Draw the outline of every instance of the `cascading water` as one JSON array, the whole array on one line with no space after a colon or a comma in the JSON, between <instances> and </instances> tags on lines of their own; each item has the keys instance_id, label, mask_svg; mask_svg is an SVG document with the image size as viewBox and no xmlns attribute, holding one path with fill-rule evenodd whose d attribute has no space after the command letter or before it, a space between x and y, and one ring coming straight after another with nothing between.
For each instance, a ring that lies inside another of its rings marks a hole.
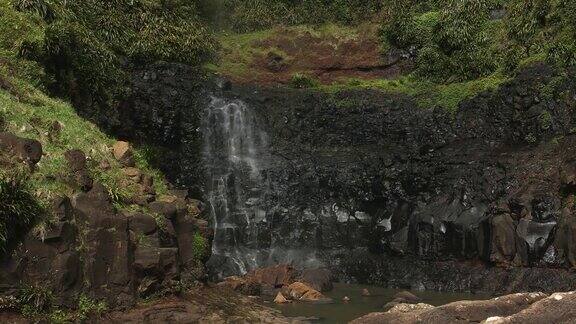
<instances>
[{"instance_id":1,"label":"cascading water","mask_svg":"<svg viewBox=\"0 0 576 324\"><path fill-rule=\"evenodd\" d=\"M256 127L255 117L250 111L245 103L239 100L229 100L213 97L203 116L204 152L204 161L207 173L207 198L210 204L214 231L211 262L220 264L217 275L243 274L258 266L259 251L258 246L258 224L265 222L266 212L258 207L266 190L266 184L262 172L266 157L266 135Z\"/></svg>"}]
</instances>

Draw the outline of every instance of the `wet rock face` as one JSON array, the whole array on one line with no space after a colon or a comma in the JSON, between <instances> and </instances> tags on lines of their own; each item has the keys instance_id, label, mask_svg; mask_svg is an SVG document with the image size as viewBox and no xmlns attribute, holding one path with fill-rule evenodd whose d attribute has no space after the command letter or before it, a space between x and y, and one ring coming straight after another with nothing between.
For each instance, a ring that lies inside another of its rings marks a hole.
<instances>
[{"instance_id":1,"label":"wet rock face","mask_svg":"<svg viewBox=\"0 0 576 324\"><path fill-rule=\"evenodd\" d=\"M480 260L501 265L524 266L559 264L571 266L567 241L571 242L570 225L562 220L561 210L573 193L572 179L575 171L571 161L576 154L573 137L567 136L555 143L552 139L569 133L574 122L570 112L571 102L541 96L539 88L557 78L556 72L545 66L537 66L524 72L497 91L480 95L463 103L453 117L442 109L420 109L409 99L373 91L351 91L334 94L325 94L303 90L261 89L250 87L233 87L227 94L233 98L241 98L257 115L269 139L270 162L262 169L271 188L259 202L267 214L259 232L261 249L310 251L304 259L292 259L298 264L316 258L332 264L327 258L349 248L364 248L375 254L413 256L423 260ZM572 94L576 92L572 81L564 79L562 88ZM560 240L554 235L561 225L565 230ZM544 126L541 115L551 115Z\"/></svg>"}]
</instances>

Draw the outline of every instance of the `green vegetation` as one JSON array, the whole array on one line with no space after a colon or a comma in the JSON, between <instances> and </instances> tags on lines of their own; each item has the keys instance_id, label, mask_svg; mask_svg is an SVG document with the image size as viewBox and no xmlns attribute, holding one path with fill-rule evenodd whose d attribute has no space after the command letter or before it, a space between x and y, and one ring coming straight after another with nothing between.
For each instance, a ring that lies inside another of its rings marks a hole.
<instances>
[{"instance_id":1,"label":"green vegetation","mask_svg":"<svg viewBox=\"0 0 576 324\"><path fill-rule=\"evenodd\" d=\"M297 73L293 74L290 81L290 85L295 88L301 88L299 89L316 87L320 84L317 80L310 76L303 73Z\"/></svg>"},{"instance_id":2,"label":"green vegetation","mask_svg":"<svg viewBox=\"0 0 576 324\"><path fill-rule=\"evenodd\" d=\"M37 286L26 286L21 288L15 301L3 301L3 305L9 304L11 310L19 308L23 316L36 322L48 320L49 323L64 323L81 322L86 320L91 316L99 316L108 309L107 304L103 301L97 301L83 294L78 297L77 307L75 311L66 311L54 306L54 297L51 291L45 287Z\"/></svg>"},{"instance_id":3,"label":"green vegetation","mask_svg":"<svg viewBox=\"0 0 576 324\"><path fill-rule=\"evenodd\" d=\"M362 23L378 15L384 8L387 1L375 0L336 0L332 1L318 0L302 0L298 1L286 0L199 0L199 8L203 15L218 28L243 33L267 29L280 25L289 26L308 24L314 24L337 23L346 25Z\"/></svg>"},{"instance_id":4,"label":"green vegetation","mask_svg":"<svg viewBox=\"0 0 576 324\"><path fill-rule=\"evenodd\" d=\"M44 207L39 204L21 175L14 175L7 174L6 169L2 168L0 178L0 257L4 257L18 241L17 239L27 232L29 229L45 215Z\"/></svg>"},{"instance_id":5,"label":"green vegetation","mask_svg":"<svg viewBox=\"0 0 576 324\"><path fill-rule=\"evenodd\" d=\"M200 66L212 57L217 45L210 32L198 19L196 5L185 1L133 1L119 0L105 1L95 0L77 1L55 0L0 0L0 67L3 57L17 57L29 59L6 65L11 68L34 70L29 81L44 85L55 94L75 100L91 97L101 108L113 105L117 99L125 94L126 68L129 63L144 63L162 60ZM45 68L46 74L39 68L40 64ZM21 76L26 73L17 73Z\"/></svg>"},{"instance_id":6,"label":"green vegetation","mask_svg":"<svg viewBox=\"0 0 576 324\"><path fill-rule=\"evenodd\" d=\"M415 5L413 0L404 0L397 3L390 17L383 24L381 33L383 41L402 49L409 50L416 56L415 75L439 83L460 82L485 77L499 71L508 73L531 62L546 59L551 63L567 66L576 64L576 31L573 14L576 7L573 1L557 0L552 1L530 0L510 0L506 1L484 0L446 0L427 6ZM491 17L492 12L504 9L503 17Z\"/></svg>"},{"instance_id":7,"label":"green vegetation","mask_svg":"<svg viewBox=\"0 0 576 324\"><path fill-rule=\"evenodd\" d=\"M460 102L477 94L484 91L496 89L509 78L499 73L495 73L488 76L470 81L458 82L447 84L441 84L426 80L423 80L414 75L405 76L395 80L381 79L372 80L352 79L344 80L346 81L318 87L323 91L334 92L352 89L377 89L385 91L385 92L407 94L415 98L419 106L424 108L429 107L441 107L450 111L455 112Z\"/></svg>"},{"instance_id":8,"label":"green vegetation","mask_svg":"<svg viewBox=\"0 0 576 324\"><path fill-rule=\"evenodd\" d=\"M118 65L107 65L121 56L135 61L140 54L155 60L163 58L197 64L209 53L194 49L193 39L206 32L203 28L191 33L185 29L179 31L187 34L184 44L172 38L172 47L162 44L146 53L138 47L144 39L134 34L132 43L116 34L104 35L114 29L96 28L97 18L91 15L98 10L102 10L100 18L106 19L107 15L128 13L115 10L102 2L89 1L94 7L83 7L89 2L67 3L58 1L26 0L12 1L0 0L0 130L10 132L21 137L36 139L42 143L44 155L33 172L13 167L14 161L0 161L0 249L3 254L11 248L6 242L17 243L17 239L28 231L30 226L36 225L35 233L40 233L54 221L46 211L51 200L60 195L71 195L74 189L67 179L68 167L64 157L65 151L78 148L86 153L89 171L94 178L106 187L116 203L117 208L128 209L125 202L140 190L121 170L121 165L113 159L110 149L115 140L102 132L93 124L80 118L70 104L64 101L52 98L45 94L46 89L58 86L63 91L72 91L79 87L95 94L112 91L116 81L120 82L122 78L112 81L123 70ZM138 168L155 179L154 188L158 194L167 193L167 187L160 172L150 166L150 151L144 148L135 150L135 159ZM128 14L146 16L144 10L151 10L152 3L143 4L134 2ZM116 32L139 32L147 25L132 25L131 31L118 24ZM128 24L128 16L122 16L113 21ZM181 23L192 29L197 23L192 20ZM134 46L121 53L122 42ZM128 6L128 2L114 1L116 6ZM169 29L163 37L177 37ZM105 169L99 166L102 161L106 161L110 167ZM99 39L81 39L76 33ZM175 47L187 45L186 51L181 51ZM184 19L185 12L181 12L178 17ZM58 62L48 63L52 58ZM70 69L65 72L60 67Z\"/></svg>"},{"instance_id":9,"label":"green vegetation","mask_svg":"<svg viewBox=\"0 0 576 324\"><path fill-rule=\"evenodd\" d=\"M208 243L204 237L198 232L196 232L193 237L193 243L192 248L193 254L196 260L203 260L206 256L206 252L208 247Z\"/></svg>"}]
</instances>

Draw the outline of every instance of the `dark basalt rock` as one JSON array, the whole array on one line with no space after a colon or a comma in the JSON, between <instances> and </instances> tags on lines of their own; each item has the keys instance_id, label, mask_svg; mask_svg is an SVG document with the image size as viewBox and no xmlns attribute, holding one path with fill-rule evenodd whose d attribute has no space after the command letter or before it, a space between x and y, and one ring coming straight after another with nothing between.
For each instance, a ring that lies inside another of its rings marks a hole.
<instances>
[{"instance_id":1,"label":"dark basalt rock","mask_svg":"<svg viewBox=\"0 0 576 324\"><path fill-rule=\"evenodd\" d=\"M13 156L15 158L32 166L38 163L41 159L43 151L41 143L35 140L23 138L18 137L13 134L5 132L0 132L0 152L5 153L9 156Z\"/></svg>"},{"instance_id":2,"label":"dark basalt rock","mask_svg":"<svg viewBox=\"0 0 576 324\"><path fill-rule=\"evenodd\" d=\"M576 137L571 133L576 123L572 110L576 85L572 76L565 78L547 65L535 65L523 71L497 90L485 92L461 103L453 114L439 107L419 107L410 97L373 90L347 90L332 94L317 91L237 85L215 90L220 96L245 101L268 138L268 157L260 170L269 187L257 203L267 215L250 226L258 231L258 241L251 248L259 249L258 262L293 262L298 265L313 262L329 265L334 272L349 279L393 286L423 286L428 289L465 290L477 285L489 291L497 289L463 270L467 265L517 267L575 267L576 259L573 255L572 211L560 212L576 195L574 159L576 155ZM114 121L100 121L115 134L138 143L148 143L162 148L161 159L157 162L178 187L189 188L192 196L199 196L202 191L204 170L200 162L201 137L199 116L209 97L192 79L195 71L183 65L159 63L134 71L132 96L123 102ZM563 285L556 270L515 268L504 288L514 289ZM431 272L423 265L414 267L423 273L400 278L397 259L430 264L444 263L445 267ZM379 261L368 266L372 274L345 259L349 251L370 251L366 258ZM153 203L150 208L176 222L179 210L163 203ZM540 93L543 86L556 84L559 96L545 97ZM235 269L226 260L214 258L210 263L215 268ZM497 283L505 275L496 267L491 278ZM540 116L550 114L550 121L543 126ZM230 233L230 238L243 237L248 233ZM248 222L239 222L241 230L249 230ZM514 284L512 278L529 283ZM389 267L379 260L391 260Z\"/></svg>"}]
</instances>

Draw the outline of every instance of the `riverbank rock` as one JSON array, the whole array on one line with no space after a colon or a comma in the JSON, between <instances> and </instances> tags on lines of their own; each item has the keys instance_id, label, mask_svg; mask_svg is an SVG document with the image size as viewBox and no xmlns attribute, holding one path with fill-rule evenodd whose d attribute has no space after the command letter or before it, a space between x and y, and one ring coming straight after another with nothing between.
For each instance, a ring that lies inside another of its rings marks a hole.
<instances>
[{"instance_id":1,"label":"riverbank rock","mask_svg":"<svg viewBox=\"0 0 576 324\"><path fill-rule=\"evenodd\" d=\"M289 285L294 282L297 275L297 271L293 267L288 265L283 264L281 265L257 269L250 272L245 276L245 280L256 282L265 285L271 286L275 288L280 288L284 286Z\"/></svg>"},{"instance_id":2,"label":"riverbank rock","mask_svg":"<svg viewBox=\"0 0 576 324\"><path fill-rule=\"evenodd\" d=\"M478 323L486 320L490 318L511 316L517 314L530 307L537 302L546 298L548 295L541 293L517 293L519 294L508 295L487 300L469 301L460 301L432 308L428 305L422 305L416 304L412 307L405 304L398 304L393 307L387 312L369 314L351 322L352 324L391 323L405 324L420 323Z\"/></svg>"},{"instance_id":3,"label":"riverbank rock","mask_svg":"<svg viewBox=\"0 0 576 324\"><path fill-rule=\"evenodd\" d=\"M288 286L283 288L282 289L281 294L292 300L298 301L311 302L327 302L331 301L331 300L318 291L304 283L300 282L295 282Z\"/></svg>"},{"instance_id":4,"label":"riverbank rock","mask_svg":"<svg viewBox=\"0 0 576 324\"><path fill-rule=\"evenodd\" d=\"M434 306L427 304L422 303L414 304L399 303L390 308L387 312L392 314L395 313L406 313L418 311L422 311L429 310L434 308Z\"/></svg>"},{"instance_id":5,"label":"riverbank rock","mask_svg":"<svg viewBox=\"0 0 576 324\"><path fill-rule=\"evenodd\" d=\"M275 303L280 304L288 303L289 301L289 300L285 298L281 292L279 292L275 298L274 301Z\"/></svg>"},{"instance_id":6,"label":"riverbank rock","mask_svg":"<svg viewBox=\"0 0 576 324\"><path fill-rule=\"evenodd\" d=\"M389 310L393 308L398 305L413 304L417 304L421 302L421 299L415 295L410 292L406 291L401 291L394 295L393 300L384 305L384 310Z\"/></svg>"}]
</instances>

